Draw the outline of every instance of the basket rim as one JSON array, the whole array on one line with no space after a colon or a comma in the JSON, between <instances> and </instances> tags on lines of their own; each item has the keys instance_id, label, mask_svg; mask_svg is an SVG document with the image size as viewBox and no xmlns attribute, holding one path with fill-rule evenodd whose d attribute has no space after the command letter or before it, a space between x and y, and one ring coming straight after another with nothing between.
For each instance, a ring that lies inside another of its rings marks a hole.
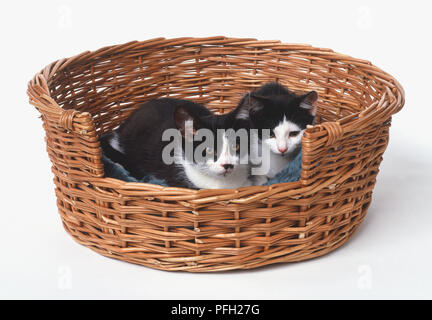
<instances>
[{"instance_id":1,"label":"basket rim","mask_svg":"<svg viewBox=\"0 0 432 320\"><path fill-rule=\"evenodd\" d=\"M223 45L250 46L254 48L290 49L332 60L344 59L356 68L362 67L392 88L387 87L380 100L373 103L361 111L356 112L335 121L326 121L306 128L302 141L302 146L306 135L315 135L325 129L331 135L330 128L336 126L342 129L344 133L365 125L379 113L384 113L390 116L400 111L405 104L405 93L403 87L394 77L374 65L369 61L351 57L351 56L335 52L331 49L316 47L308 44L290 43L284 43L279 40L258 40L254 38L239 38L220 36L213 37L181 37L169 39L162 37L141 41L136 40L117 45L109 45L93 51L86 51L68 58L60 59L49 64L35 75L28 83L27 93L29 97L29 103L34 106L40 111L45 111L58 121L61 126L68 130L74 131L74 124L82 122L93 122L89 113L71 109L67 109L69 117L65 117L65 109L61 108L51 96L48 86L51 79L56 73L71 65L90 59L115 52L120 53L139 47L140 48L160 46L160 47L208 45L214 44ZM210 198L221 197L213 195L216 193L229 194L236 193L240 196L246 190L250 190L251 186L247 187L224 189L193 189L178 187L169 187L139 182L129 182L104 176L90 178L95 182L111 182L122 190L171 192L184 195L186 193L191 196L191 200L195 198L200 202L208 202ZM308 185L301 177L299 181L278 183L267 186L252 186L258 197L280 192L284 189L292 191L292 197L310 192L312 186ZM236 200L245 203L256 200L256 196ZM201 197L210 190L212 195L208 198ZM65 118L69 124L65 124Z\"/></svg>"}]
</instances>

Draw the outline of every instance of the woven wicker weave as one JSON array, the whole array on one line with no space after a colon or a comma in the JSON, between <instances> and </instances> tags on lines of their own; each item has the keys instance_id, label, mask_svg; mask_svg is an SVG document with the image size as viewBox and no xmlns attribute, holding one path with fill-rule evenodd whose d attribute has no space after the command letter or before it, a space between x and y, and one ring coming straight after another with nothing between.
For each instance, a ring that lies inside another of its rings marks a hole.
<instances>
[{"instance_id":1,"label":"woven wicker weave","mask_svg":"<svg viewBox=\"0 0 432 320\"><path fill-rule=\"evenodd\" d=\"M388 143L391 116L403 107L404 91L395 79L369 62L308 45L286 44L275 41L214 37L204 38L155 39L112 46L57 61L47 66L28 83L29 102L40 111L46 133L47 150L52 164L59 212L65 228L76 241L106 256L159 269L199 272L254 268L273 263L305 260L328 253L348 240L364 218L371 201L372 192L382 157ZM98 136L117 127L141 102L160 97L177 97L205 103L214 111L221 113L232 110L244 93L268 81L278 81L297 92L315 90L319 93L318 124L308 127L302 140L303 150L302 176L300 181L269 186L255 186L236 189L194 190L139 183L128 183L104 176Z\"/></svg>"}]
</instances>

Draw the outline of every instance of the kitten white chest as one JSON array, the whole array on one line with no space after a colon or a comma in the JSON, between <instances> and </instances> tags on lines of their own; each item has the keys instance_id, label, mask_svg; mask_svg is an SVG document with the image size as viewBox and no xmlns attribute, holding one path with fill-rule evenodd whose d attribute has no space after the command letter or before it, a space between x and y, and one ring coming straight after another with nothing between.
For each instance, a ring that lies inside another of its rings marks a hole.
<instances>
[{"instance_id":1,"label":"kitten white chest","mask_svg":"<svg viewBox=\"0 0 432 320\"><path fill-rule=\"evenodd\" d=\"M290 161L288 157L284 157L278 154L273 154L275 153L270 152L270 156L269 159L270 163L269 166L269 170L267 174L267 177L272 178L278 173L282 171L288 164Z\"/></svg>"},{"instance_id":2,"label":"kitten white chest","mask_svg":"<svg viewBox=\"0 0 432 320\"><path fill-rule=\"evenodd\" d=\"M251 155L251 159L254 167L251 172L254 177L255 184L259 185L265 183L267 179L271 179L272 178L286 167L290 161L289 157L285 157L279 154L276 154L271 151L271 146L265 143L259 142L258 145L258 150L253 153L255 156Z\"/></svg>"},{"instance_id":3,"label":"kitten white chest","mask_svg":"<svg viewBox=\"0 0 432 320\"><path fill-rule=\"evenodd\" d=\"M258 147L262 148L261 160L262 174L268 178L272 178L286 167L289 162L289 157L283 157L282 155L273 153L270 149L266 144L262 144Z\"/></svg>"}]
</instances>

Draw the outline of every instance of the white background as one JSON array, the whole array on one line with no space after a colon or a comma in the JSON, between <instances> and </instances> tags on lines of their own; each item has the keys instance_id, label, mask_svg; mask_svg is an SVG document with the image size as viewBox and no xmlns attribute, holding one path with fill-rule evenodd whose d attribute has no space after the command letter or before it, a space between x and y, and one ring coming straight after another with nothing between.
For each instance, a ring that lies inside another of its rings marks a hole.
<instances>
[{"instance_id":1,"label":"white background","mask_svg":"<svg viewBox=\"0 0 432 320\"><path fill-rule=\"evenodd\" d=\"M111 3L107 1L2 1L0 6L1 42L1 74L0 79L1 131L0 276L0 298L83 298L196 299L238 299L343 298L432 298L432 212L431 87L432 83L431 32L431 1L251 1L159 1L119 1ZM389 147L385 153L370 209L365 220L350 241L334 252L320 258L300 263L275 265L256 270L206 274L197 274L165 272L106 258L74 242L63 229L57 211L49 159L45 150L44 135L38 113L28 102L26 87L32 76L46 65L60 58L71 56L86 50L95 50L103 46L156 37L213 36L252 37L263 40L276 39L286 42L306 43L369 60L398 79L406 90L406 106L400 113L394 116Z\"/></svg>"}]
</instances>

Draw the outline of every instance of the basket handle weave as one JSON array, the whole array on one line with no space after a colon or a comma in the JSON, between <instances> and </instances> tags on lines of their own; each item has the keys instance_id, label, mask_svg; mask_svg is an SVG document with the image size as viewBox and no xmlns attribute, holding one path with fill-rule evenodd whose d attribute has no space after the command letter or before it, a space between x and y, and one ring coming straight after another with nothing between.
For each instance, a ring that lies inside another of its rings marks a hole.
<instances>
[{"instance_id":1,"label":"basket handle weave","mask_svg":"<svg viewBox=\"0 0 432 320\"><path fill-rule=\"evenodd\" d=\"M55 67L57 63L49 66L36 75L29 83L27 93L29 97L29 103L33 105L41 114L45 129L53 133L53 135L47 136L47 147L54 169L61 171L67 174L73 174L77 176L104 177L104 171L101 159L101 151L98 137L93 120L90 113L86 112L82 112L72 109L62 109L51 96L47 82L47 69ZM69 142L68 145L59 147L58 143L52 136L67 136Z\"/></svg>"},{"instance_id":2,"label":"basket handle weave","mask_svg":"<svg viewBox=\"0 0 432 320\"><path fill-rule=\"evenodd\" d=\"M72 131L78 134L86 135L94 129L94 125L91 116L88 112L82 112L72 109L62 109L57 103L50 95L50 94L46 79L42 73L38 73L29 83L27 92L29 97L29 103L36 107L42 115L47 116L50 120L54 120L61 127L68 131Z\"/></svg>"}]
</instances>

